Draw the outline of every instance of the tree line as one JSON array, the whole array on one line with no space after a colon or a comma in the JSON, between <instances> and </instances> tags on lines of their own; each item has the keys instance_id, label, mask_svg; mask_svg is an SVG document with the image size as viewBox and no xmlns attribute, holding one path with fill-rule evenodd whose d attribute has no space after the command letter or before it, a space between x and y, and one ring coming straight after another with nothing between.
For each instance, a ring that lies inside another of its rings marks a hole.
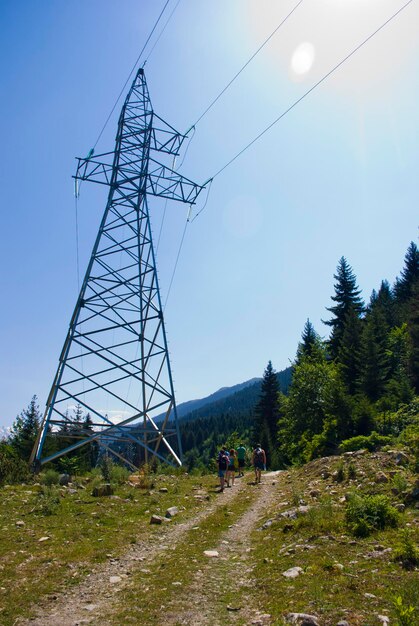
<instances>
[{"instance_id":1,"label":"tree line","mask_svg":"<svg viewBox=\"0 0 419 626\"><path fill-rule=\"evenodd\" d=\"M287 396L279 390L271 362L265 370L259 402L255 408L253 438L259 438L267 451L271 466L278 467L293 463L299 463L336 452L342 441L359 436L368 436L375 432L384 435L397 435L407 426L418 429L419 357L419 253L416 244L412 242L408 248L401 273L392 286L384 279L378 290L373 290L368 304L362 299L356 276L345 257L341 257L334 275L335 283L331 306L326 309L331 316L323 322L331 328L330 338L323 340L308 319L304 327L293 365L292 380Z\"/></svg>"}]
</instances>

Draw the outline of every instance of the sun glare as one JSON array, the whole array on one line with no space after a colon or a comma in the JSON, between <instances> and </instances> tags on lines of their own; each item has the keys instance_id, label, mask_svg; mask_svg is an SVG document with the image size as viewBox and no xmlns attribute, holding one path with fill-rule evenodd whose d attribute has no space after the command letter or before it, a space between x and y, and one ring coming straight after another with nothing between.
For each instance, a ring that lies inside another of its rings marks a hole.
<instances>
[{"instance_id":1,"label":"sun glare","mask_svg":"<svg viewBox=\"0 0 419 626\"><path fill-rule=\"evenodd\" d=\"M291 68L294 73L299 76L302 76L309 72L313 64L315 56L315 50L313 45L308 42L304 42L299 45L295 50L292 56L291 61Z\"/></svg>"}]
</instances>

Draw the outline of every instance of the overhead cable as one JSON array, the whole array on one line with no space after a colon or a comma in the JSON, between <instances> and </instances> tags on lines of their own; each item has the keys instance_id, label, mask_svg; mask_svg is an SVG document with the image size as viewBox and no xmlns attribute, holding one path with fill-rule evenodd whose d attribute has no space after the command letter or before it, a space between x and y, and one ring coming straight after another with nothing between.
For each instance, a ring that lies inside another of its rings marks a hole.
<instances>
[{"instance_id":1,"label":"overhead cable","mask_svg":"<svg viewBox=\"0 0 419 626\"><path fill-rule=\"evenodd\" d=\"M257 55L266 45L283 25L295 11L304 0L299 0L294 7L259 47L235 75L203 112L196 121L191 127L192 128L197 125L227 90L238 77Z\"/></svg>"},{"instance_id":2,"label":"overhead cable","mask_svg":"<svg viewBox=\"0 0 419 626\"><path fill-rule=\"evenodd\" d=\"M166 1L151 31L143 47L132 68L130 73L123 86L108 116L103 126L93 147L95 149L110 119L122 95L125 91L125 89L141 58L160 20L163 15L166 8L170 1L171 0L166 0Z\"/></svg>"},{"instance_id":3,"label":"overhead cable","mask_svg":"<svg viewBox=\"0 0 419 626\"><path fill-rule=\"evenodd\" d=\"M148 53L146 58L144 62L144 66L149 59L151 55L158 43L165 30L177 8L180 3L181 0L178 0L176 4L172 10L161 31L149 52Z\"/></svg>"},{"instance_id":4,"label":"overhead cable","mask_svg":"<svg viewBox=\"0 0 419 626\"><path fill-rule=\"evenodd\" d=\"M346 56L329 71L309 89L280 115L232 158L212 176L212 180L219 175L264 135L286 115L305 98L330 76L351 57L371 39L386 26L408 6L413 2L413 0L409 0L380 26L357 46Z\"/></svg>"}]
</instances>

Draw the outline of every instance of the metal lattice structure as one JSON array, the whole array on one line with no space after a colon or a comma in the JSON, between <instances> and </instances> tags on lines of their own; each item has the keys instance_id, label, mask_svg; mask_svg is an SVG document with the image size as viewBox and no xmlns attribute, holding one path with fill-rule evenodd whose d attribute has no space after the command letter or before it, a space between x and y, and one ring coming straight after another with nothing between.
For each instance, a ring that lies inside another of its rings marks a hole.
<instances>
[{"instance_id":1,"label":"metal lattice structure","mask_svg":"<svg viewBox=\"0 0 419 626\"><path fill-rule=\"evenodd\" d=\"M151 195L194 205L202 187L183 177L158 160L178 155L185 137L157 116L152 108L143 69L139 69L120 113L114 151L78 160L76 181L92 181L109 187L107 203L60 358L58 367L48 399L42 424L32 455L33 462L38 466L94 441L112 452L134 468L140 463L115 450L114 444L117 440L120 450L128 447L140 449L139 461L146 461L152 455L173 465L181 463L182 455L172 377L156 268L147 198ZM43 454L46 435L52 432L73 436L73 440L60 450L48 455ZM74 427L74 420L68 413L77 406L92 419L87 432ZM165 416L156 422L156 415Z\"/></svg>"}]
</instances>

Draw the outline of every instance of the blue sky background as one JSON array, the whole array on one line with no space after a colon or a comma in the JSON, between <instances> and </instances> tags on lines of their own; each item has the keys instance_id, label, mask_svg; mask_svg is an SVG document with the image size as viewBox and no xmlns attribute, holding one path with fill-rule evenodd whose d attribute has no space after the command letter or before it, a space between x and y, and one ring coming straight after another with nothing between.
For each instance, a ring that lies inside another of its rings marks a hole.
<instances>
[{"instance_id":1,"label":"blue sky background","mask_svg":"<svg viewBox=\"0 0 419 626\"><path fill-rule=\"evenodd\" d=\"M293 358L307 316L321 335L328 334L320 319L327 318L337 262L343 254L354 269L366 300L384 277L393 282L403 266L403 258L410 241L417 241L419 179L418 175L419 7L417 0L214 181L205 211L189 227L165 315L178 402L204 396L219 388L261 375L270 358L277 370L286 367ZM9 425L35 393L44 407L77 296L75 213L72 178L76 156L85 156L94 142L164 2L140 0L3 0L0 5L1 125L2 150L1 193L0 425ZM399 0L306 0L199 124L181 171L197 182L205 181L333 66L404 3ZM297 0L182 0L147 63L146 75L154 110L181 132L187 129L287 13ZM187 212L183 205L170 202L157 257L162 295L165 300ZM84 185L79 202L80 269L83 276L106 200L105 191ZM315 58L309 71L298 76L290 65L295 51L304 42L311 43ZM98 151L112 150L121 100L99 143ZM160 228L162 206L149 200L156 239Z\"/></svg>"}]
</instances>

